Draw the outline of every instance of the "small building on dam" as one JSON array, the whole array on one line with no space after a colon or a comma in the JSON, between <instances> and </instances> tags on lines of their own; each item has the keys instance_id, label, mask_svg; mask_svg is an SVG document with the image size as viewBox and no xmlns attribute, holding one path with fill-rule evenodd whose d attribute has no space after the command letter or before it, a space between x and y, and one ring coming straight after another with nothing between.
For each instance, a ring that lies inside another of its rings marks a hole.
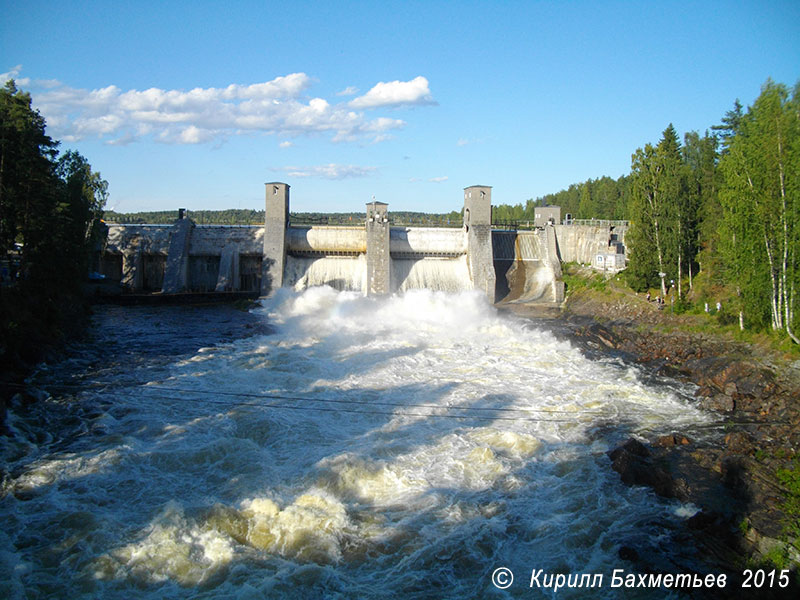
<instances>
[{"instance_id":1,"label":"small building on dam","mask_svg":"<svg viewBox=\"0 0 800 600\"><path fill-rule=\"evenodd\" d=\"M122 224L108 223L107 241L100 258L100 270L107 278L121 283L125 291L133 293L246 292L267 297L280 287L299 289L321 285L373 295L389 294L419 288L455 292L480 289L490 301L556 303L564 301L561 262L595 264L597 256L623 253L626 223L593 221L588 224L559 224L552 219L528 230L492 224L491 186L465 187L461 227L418 227L393 224L387 204L374 201L367 204L363 223L356 225L304 224L291 222L288 183L266 183L265 220L263 226L195 225L182 209L173 225Z\"/></svg>"}]
</instances>

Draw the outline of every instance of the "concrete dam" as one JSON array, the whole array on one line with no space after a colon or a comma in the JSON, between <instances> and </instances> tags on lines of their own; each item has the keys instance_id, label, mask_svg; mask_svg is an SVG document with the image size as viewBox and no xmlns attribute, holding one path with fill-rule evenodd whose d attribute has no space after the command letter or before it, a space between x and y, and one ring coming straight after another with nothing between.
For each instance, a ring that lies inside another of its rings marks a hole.
<instances>
[{"instance_id":1,"label":"concrete dam","mask_svg":"<svg viewBox=\"0 0 800 600\"><path fill-rule=\"evenodd\" d=\"M472 186L465 189L462 227L410 227L391 225L387 204L373 201L367 204L364 223L357 226L295 224L290 221L288 183L267 183L264 226L195 225L182 211L173 225L145 225L109 224L107 242L100 261L100 270L108 279L120 281L126 291L172 294L187 292L249 292L265 296L284 286L299 290L320 285L377 296L419 288L452 292L480 290L490 301L560 303L565 298L560 262L594 263L597 256L604 255L624 237L624 228L600 225L562 225L551 222L530 231L492 227L491 186Z\"/></svg>"}]
</instances>

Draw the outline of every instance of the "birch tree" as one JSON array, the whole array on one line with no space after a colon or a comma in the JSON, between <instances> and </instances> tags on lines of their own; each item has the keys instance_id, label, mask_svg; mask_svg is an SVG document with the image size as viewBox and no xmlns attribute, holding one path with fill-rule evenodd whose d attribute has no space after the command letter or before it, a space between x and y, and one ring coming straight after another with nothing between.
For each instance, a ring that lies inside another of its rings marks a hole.
<instances>
[{"instance_id":1,"label":"birch tree","mask_svg":"<svg viewBox=\"0 0 800 600\"><path fill-rule=\"evenodd\" d=\"M730 139L727 150L719 165L725 179L719 196L723 210L723 227L731 239L726 245L726 259L735 269L728 269L730 282L740 286L744 297L742 303L752 312L748 317L757 324L766 316L772 329L785 332L795 343L800 343L795 331L796 319L794 309L800 271L798 248L800 225L797 220L800 209L800 140L800 100L797 86L791 96L786 86L768 80L754 104L741 119L737 133Z\"/></svg>"}]
</instances>

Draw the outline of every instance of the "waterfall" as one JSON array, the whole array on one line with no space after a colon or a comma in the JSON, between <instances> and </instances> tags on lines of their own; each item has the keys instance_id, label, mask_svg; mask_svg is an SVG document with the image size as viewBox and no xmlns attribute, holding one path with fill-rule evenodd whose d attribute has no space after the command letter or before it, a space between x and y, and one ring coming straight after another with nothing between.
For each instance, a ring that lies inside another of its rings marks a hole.
<instances>
[{"instance_id":1,"label":"waterfall","mask_svg":"<svg viewBox=\"0 0 800 600\"><path fill-rule=\"evenodd\" d=\"M366 272L366 259L364 253L352 256L301 257L287 254L284 272L284 287L290 287L297 291L318 286L328 286L340 291L361 291L365 290Z\"/></svg>"},{"instance_id":2,"label":"waterfall","mask_svg":"<svg viewBox=\"0 0 800 600\"><path fill-rule=\"evenodd\" d=\"M455 292L467 291L473 288L466 260L466 254L456 258L430 257L419 259L404 259L396 258L392 260L392 286L395 291L402 292L414 289L426 289L434 291Z\"/></svg>"}]
</instances>

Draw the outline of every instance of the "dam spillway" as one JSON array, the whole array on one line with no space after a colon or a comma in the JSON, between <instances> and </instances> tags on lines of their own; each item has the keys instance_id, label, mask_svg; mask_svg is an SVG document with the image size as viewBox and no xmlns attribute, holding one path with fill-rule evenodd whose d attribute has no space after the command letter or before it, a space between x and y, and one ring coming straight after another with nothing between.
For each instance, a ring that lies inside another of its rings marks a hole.
<instances>
[{"instance_id":1,"label":"dam spillway","mask_svg":"<svg viewBox=\"0 0 800 600\"><path fill-rule=\"evenodd\" d=\"M492 226L491 186L472 186L464 189L463 221L460 227L422 227L393 224L386 203L368 202L363 223L355 225L313 225L293 222L289 210L289 184L266 183L265 221L263 226L196 225L182 213L172 225L109 224L107 243L99 262L101 271L110 279L120 281L127 291L172 294L186 292L246 292L267 297L283 286L298 290L321 285L375 296L419 289L452 292L481 290L490 301L559 303L565 298L560 265L563 260L590 263L604 256L624 233L598 223L590 226L545 224L530 231L506 230Z\"/></svg>"},{"instance_id":2,"label":"dam spillway","mask_svg":"<svg viewBox=\"0 0 800 600\"><path fill-rule=\"evenodd\" d=\"M183 216L171 226L110 224L107 244L101 262L101 270L112 279L119 279L129 291L159 291L166 294L190 291L246 291L268 296L284 286L297 290L325 285L341 291L354 291L369 295L381 295L421 288L439 291L457 292L478 289L494 302L495 281L491 247L491 187L475 186L465 189L463 226L450 228L394 226L389 220L388 205L377 201L368 204L364 224L359 226L313 225L292 222L289 210L289 185L281 183L268 183L264 226L225 227L196 225Z\"/></svg>"}]
</instances>

